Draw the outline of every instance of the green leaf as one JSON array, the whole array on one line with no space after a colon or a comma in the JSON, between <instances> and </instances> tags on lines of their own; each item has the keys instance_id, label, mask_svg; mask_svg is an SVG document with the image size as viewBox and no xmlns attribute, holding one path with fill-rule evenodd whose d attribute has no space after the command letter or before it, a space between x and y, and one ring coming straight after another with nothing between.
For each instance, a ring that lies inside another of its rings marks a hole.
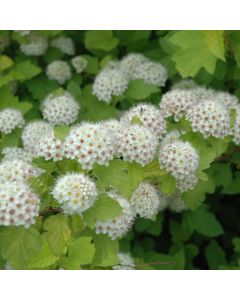
<instances>
[{"instance_id":1,"label":"green leaf","mask_svg":"<svg viewBox=\"0 0 240 300\"><path fill-rule=\"evenodd\" d=\"M236 172L234 177L230 184L228 185L223 188L222 193L225 194L231 195L238 194L240 193L240 172L238 172L240 171Z\"/></svg>"},{"instance_id":2,"label":"green leaf","mask_svg":"<svg viewBox=\"0 0 240 300\"><path fill-rule=\"evenodd\" d=\"M111 198L106 194L101 194L98 198L93 207L92 207L85 212L83 213L85 222L91 227L95 224L96 220L103 221L108 221L106 220L112 219L116 217L122 212L122 208L119 203L115 200Z\"/></svg>"},{"instance_id":3,"label":"green leaf","mask_svg":"<svg viewBox=\"0 0 240 300\"><path fill-rule=\"evenodd\" d=\"M93 265L95 266L108 267L113 266L118 264L118 257L119 247L118 242L117 240L113 240L106 235L101 234L94 236L94 245L96 250L93 261Z\"/></svg>"},{"instance_id":4,"label":"green leaf","mask_svg":"<svg viewBox=\"0 0 240 300\"><path fill-rule=\"evenodd\" d=\"M223 234L224 233L223 229L221 225L213 214L207 211L203 208L202 207L194 211L188 211L184 213L184 217L189 227L199 233L209 237L215 237Z\"/></svg>"},{"instance_id":5,"label":"green leaf","mask_svg":"<svg viewBox=\"0 0 240 300\"><path fill-rule=\"evenodd\" d=\"M128 97L137 100L142 100L147 98L151 96L152 94L161 92L159 91L161 90L157 87L153 85L145 83L143 79L142 81L141 79L139 80L134 80L130 81L127 91L125 93L126 97Z\"/></svg>"},{"instance_id":6,"label":"green leaf","mask_svg":"<svg viewBox=\"0 0 240 300\"><path fill-rule=\"evenodd\" d=\"M87 65L84 71L85 72L90 74L95 75L99 72L100 68L98 59L96 57L88 55L82 55L83 58L86 59L87 63Z\"/></svg>"},{"instance_id":7,"label":"green leaf","mask_svg":"<svg viewBox=\"0 0 240 300\"><path fill-rule=\"evenodd\" d=\"M204 148L199 151L200 160L198 168L199 171L201 171L209 168L211 164L214 160L216 157L216 152L213 148L207 147L209 148Z\"/></svg>"},{"instance_id":8,"label":"green leaf","mask_svg":"<svg viewBox=\"0 0 240 300\"><path fill-rule=\"evenodd\" d=\"M69 269L76 269L76 270L81 268L81 265L84 265L91 264L93 260L95 252L95 247L93 243L92 242L92 238L90 237L82 237L75 240L70 244L68 252L68 256L63 261L65 266Z\"/></svg>"},{"instance_id":9,"label":"green leaf","mask_svg":"<svg viewBox=\"0 0 240 300\"><path fill-rule=\"evenodd\" d=\"M38 100L42 100L49 94L55 90L59 87L57 83L56 82L52 80L47 80L49 79L43 76L39 76L36 78L34 78L26 82L26 85L33 98Z\"/></svg>"},{"instance_id":10,"label":"green leaf","mask_svg":"<svg viewBox=\"0 0 240 300\"><path fill-rule=\"evenodd\" d=\"M68 92L70 92L72 96L79 100L81 96L82 93L81 90L80 86L74 81L72 80L68 83L67 88Z\"/></svg>"},{"instance_id":11,"label":"green leaf","mask_svg":"<svg viewBox=\"0 0 240 300\"><path fill-rule=\"evenodd\" d=\"M27 269L28 265L28 261L36 255L40 250L42 246L42 241L38 231L32 227L26 230L23 226L17 227L8 226L10 227L0 228L0 248L2 257L8 261L13 268L18 269Z\"/></svg>"},{"instance_id":12,"label":"green leaf","mask_svg":"<svg viewBox=\"0 0 240 300\"><path fill-rule=\"evenodd\" d=\"M225 60L224 51L225 53L224 40L224 30L206 30L202 31L204 38L205 43L210 51L217 57L222 60Z\"/></svg>"},{"instance_id":13,"label":"green leaf","mask_svg":"<svg viewBox=\"0 0 240 300\"><path fill-rule=\"evenodd\" d=\"M214 163L211 167L210 172L212 175L214 179L216 186L221 186L225 187L231 184L232 180L232 171L230 165L227 163Z\"/></svg>"},{"instance_id":14,"label":"green leaf","mask_svg":"<svg viewBox=\"0 0 240 300\"><path fill-rule=\"evenodd\" d=\"M53 252L57 256L62 254L64 251L71 237L71 231L69 226L67 217L63 215L59 214L50 217L45 220L43 227L46 232L45 236L48 242L50 248Z\"/></svg>"},{"instance_id":15,"label":"green leaf","mask_svg":"<svg viewBox=\"0 0 240 300\"><path fill-rule=\"evenodd\" d=\"M220 269L218 268L222 265L226 265L227 263L224 251L223 250L220 246L216 240L212 240L209 244L205 250L205 254L208 262L209 269L213 270Z\"/></svg>"},{"instance_id":16,"label":"green leaf","mask_svg":"<svg viewBox=\"0 0 240 300\"><path fill-rule=\"evenodd\" d=\"M234 238L233 239L234 251L240 253L240 238L236 238L238 237Z\"/></svg>"},{"instance_id":17,"label":"green leaf","mask_svg":"<svg viewBox=\"0 0 240 300\"><path fill-rule=\"evenodd\" d=\"M5 55L0 55L0 72L1 72L11 67L13 64L14 63L12 59L9 57Z\"/></svg>"},{"instance_id":18,"label":"green leaf","mask_svg":"<svg viewBox=\"0 0 240 300\"><path fill-rule=\"evenodd\" d=\"M9 134L5 135L2 135L2 137L0 141L0 150L4 148L4 147L8 147L17 146L19 145L20 137L21 139L21 134L22 130L20 129L15 129L14 131Z\"/></svg>"},{"instance_id":19,"label":"green leaf","mask_svg":"<svg viewBox=\"0 0 240 300\"><path fill-rule=\"evenodd\" d=\"M113 34L111 30L90 30L92 31L87 31L86 30L84 44L85 42L85 47L89 50L95 49L104 51L108 52L114 49L118 44L118 39L114 37L113 38Z\"/></svg>"},{"instance_id":20,"label":"green leaf","mask_svg":"<svg viewBox=\"0 0 240 300\"><path fill-rule=\"evenodd\" d=\"M161 177L161 183L160 188L162 192L168 195L172 195L176 190L176 181L174 177L168 174Z\"/></svg>"},{"instance_id":21,"label":"green leaf","mask_svg":"<svg viewBox=\"0 0 240 300\"><path fill-rule=\"evenodd\" d=\"M68 135L70 131L70 127L65 125L60 125L62 126L58 126L54 127L54 134L56 138L61 140L62 141L64 140L67 135Z\"/></svg>"},{"instance_id":22,"label":"green leaf","mask_svg":"<svg viewBox=\"0 0 240 300\"><path fill-rule=\"evenodd\" d=\"M219 46L215 45L221 45L222 36L216 35L207 35L203 32L194 30L190 31L184 30L175 32L169 39L175 45L179 46L179 49L176 50L172 57L173 61L176 63L176 67L180 74L185 78L189 76L193 77L199 72L201 68L205 68L208 73L213 74L216 66L217 58L216 54L221 55L222 51ZM211 40L211 43L208 41Z\"/></svg>"},{"instance_id":23,"label":"green leaf","mask_svg":"<svg viewBox=\"0 0 240 300\"><path fill-rule=\"evenodd\" d=\"M28 261L27 266L29 268L37 269L41 269L46 268L52 265L57 261L58 257L54 255L52 251L50 249L47 241L44 237L43 239L43 242L42 249L33 257Z\"/></svg>"}]
</instances>

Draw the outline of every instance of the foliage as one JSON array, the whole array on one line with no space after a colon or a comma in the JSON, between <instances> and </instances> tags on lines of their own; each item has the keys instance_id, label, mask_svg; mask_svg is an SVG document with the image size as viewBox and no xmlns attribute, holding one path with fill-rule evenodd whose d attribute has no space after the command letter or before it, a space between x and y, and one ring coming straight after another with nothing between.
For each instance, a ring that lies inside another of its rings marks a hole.
<instances>
[{"instance_id":1,"label":"foliage","mask_svg":"<svg viewBox=\"0 0 240 300\"><path fill-rule=\"evenodd\" d=\"M2 270L7 264L14 269L110 269L119 264L118 252L130 252L134 258L136 269L223 269L240 268L240 205L238 197L240 190L240 149L229 136L222 139L211 137L206 139L199 133L193 132L188 122L184 118L178 123L169 118L167 123L168 129L180 129L182 141L190 142L199 154L200 160L196 174L198 181L194 189L182 193L182 198L187 209L180 213L175 213L168 210L159 212L153 219L149 220L137 217L132 228L122 239L113 240L105 234L96 234L94 228L97 221L108 221L121 215L123 208L109 196L108 192L112 189L119 191L128 201L142 181L149 181L160 191L169 197L174 196L177 189L176 179L160 166L157 157L151 163L143 166L135 162L124 161L121 156L117 156L106 166L95 163L92 170L83 170L78 161L65 158L61 161L47 160L40 158L34 158L32 164L46 171L39 178L29 177L28 183L41 199L40 214L35 223L29 228L9 226L0 226L0 261ZM50 93L61 95L63 89L67 90L80 105L81 109L75 124L84 121L96 122L116 118L131 107L141 102L152 104L158 104L162 95L170 90L171 86L183 79L194 79L195 83L206 87L224 91L240 96L240 31L147 31L99 31L92 31L38 31L38 35L51 40L62 35L72 38L77 50L76 55L81 55L88 63L83 73L77 74L71 65L72 78L61 87L57 81L47 79L45 70L48 64L55 60L65 60L70 66L72 57L50 45L46 53L40 56L26 56L19 50L21 44L26 44L29 36L22 36L20 32L12 31L0 32L0 45L3 34L9 38L9 45L0 54L0 110L11 107L21 111L27 123L33 120L42 118L41 107L43 99ZM165 66L168 71L168 81L163 88L140 79L131 80L123 96L114 96L110 104L100 100L92 93L94 78L108 63L134 52L143 54L149 59ZM62 207L52 196L52 188L58 176L74 172L82 172L89 176L96 184L99 194L93 206L83 213L70 215L63 213ZM9 134L0 133L0 149L11 146L22 146L21 134L23 130L18 128ZM63 142L70 131L70 125L59 125L54 128L55 137ZM141 120L134 118L132 123L141 126ZM17 92L13 91L12 84L17 84Z\"/></svg>"}]
</instances>

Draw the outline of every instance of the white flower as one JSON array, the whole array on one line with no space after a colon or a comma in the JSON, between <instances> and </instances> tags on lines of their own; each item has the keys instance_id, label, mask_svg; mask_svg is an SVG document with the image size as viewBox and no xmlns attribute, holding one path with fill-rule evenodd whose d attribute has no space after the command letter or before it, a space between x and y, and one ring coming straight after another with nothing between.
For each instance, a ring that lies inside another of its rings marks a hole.
<instances>
[{"instance_id":1,"label":"white flower","mask_svg":"<svg viewBox=\"0 0 240 300\"><path fill-rule=\"evenodd\" d=\"M237 97L236 96L231 94L227 92L222 92L216 91L213 97L211 98L213 99L220 102L226 106L226 108L230 110L238 108L237 107L239 102Z\"/></svg>"},{"instance_id":2,"label":"white flower","mask_svg":"<svg viewBox=\"0 0 240 300\"><path fill-rule=\"evenodd\" d=\"M7 134L11 133L14 129L23 127L25 122L22 114L19 110L11 108L6 108L0 112L0 132Z\"/></svg>"},{"instance_id":3,"label":"white flower","mask_svg":"<svg viewBox=\"0 0 240 300\"><path fill-rule=\"evenodd\" d=\"M236 144L240 144L240 105L238 105L236 111L236 117L234 125L232 129L231 130L231 135L233 135L233 140Z\"/></svg>"},{"instance_id":4,"label":"white flower","mask_svg":"<svg viewBox=\"0 0 240 300\"><path fill-rule=\"evenodd\" d=\"M112 269L115 270L133 270L135 269L135 265L133 257L128 253L120 252L118 253L119 265L113 266Z\"/></svg>"},{"instance_id":5,"label":"white flower","mask_svg":"<svg viewBox=\"0 0 240 300\"><path fill-rule=\"evenodd\" d=\"M165 67L159 63L148 61L147 61L138 65L134 70L131 77L133 79L143 79L146 83L161 87L165 86L166 81L168 76L167 71Z\"/></svg>"},{"instance_id":6,"label":"white flower","mask_svg":"<svg viewBox=\"0 0 240 300\"><path fill-rule=\"evenodd\" d=\"M102 121L99 124L109 130L116 139L117 134L121 131L122 127L122 125L118 120L114 119L110 119Z\"/></svg>"},{"instance_id":7,"label":"white flower","mask_svg":"<svg viewBox=\"0 0 240 300\"><path fill-rule=\"evenodd\" d=\"M138 215L143 218L150 219L151 219L156 216L159 211L165 209L167 205L167 198L162 193L160 196L160 194L154 186L146 182L142 182L138 187L133 193L131 197L130 201L134 214Z\"/></svg>"},{"instance_id":8,"label":"white flower","mask_svg":"<svg viewBox=\"0 0 240 300\"><path fill-rule=\"evenodd\" d=\"M151 104L150 104L141 103L136 106L132 108L128 111L121 117L120 121L123 122L123 126L127 126L131 125L131 123L134 117L137 117L142 123L145 126L156 134L159 139L163 139L162 138L166 132L166 122L161 112L158 108Z\"/></svg>"},{"instance_id":9,"label":"white flower","mask_svg":"<svg viewBox=\"0 0 240 300\"><path fill-rule=\"evenodd\" d=\"M177 186L181 192L194 188L197 182L197 179L195 175L199 162L199 156L197 152L191 145L189 142L176 141L176 142L171 143L160 147L159 158L160 168L165 169L176 179Z\"/></svg>"},{"instance_id":10,"label":"white flower","mask_svg":"<svg viewBox=\"0 0 240 300\"><path fill-rule=\"evenodd\" d=\"M62 141L54 137L54 135L50 135L45 137L40 138L38 143L35 148L35 157L44 157L45 160L48 160L53 159L53 161L57 161L62 159L62 151L61 147L62 147Z\"/></svg>"},{"instance_id":11,"label":"white flower","mask_svg":"<svg viewBox=\"0 0 240 300\"><path fill-rule=\"evenodd\" d=\"M143 63L149 61L143 54L135 53L131 53L122 58L122 59L120 63L120 69L128 75L131 80L133 75L133 74L136 68L137 67Z\"/></svg>"},{"instance_id":12,"label":"white flower","mask_svg":"<svg viewBox=\"0 0 240 300\"><path fill-rule=\"evenodd\" d=\"M197 99L191 90L182 90L176 89L171 91L170 91L163 95L160 104L160 108L163 115L167 118L171 116L174 116L174 121L178 121L185 116L187 110L197 103Z\"/></svg>"},{"instance_id":13,"label":"white flower","mask_svg":"<svg viewBox=\"0 0 240 300\"><path fill-rule=\"evenodd\" d=\"M36 177L40 176L43 172L43 170L34 167L29 163L25 161L17 159L13 159L15 160L8 161L4 161L0 163L0 182L3 183L7 181L14 181L23 182L27 180L32 176Z\"/></svg>"},{"instance_id":14,"label":"white flower","mask_svg":"<svg viewBox=\"0 0 240 300\"><path fill-rule=\"evenodd\" d=\"M0 184L0 225L9 226L18 226L22 225L27 228L31 225L35 223L35 219L39 214L39 210L40 200L38 196L31 190L29 186L28 186L22 182L10 182L6 181L6 182Z\"/></svg>"},{"instance_id":15,"label":"white flower","mask_svg":"<svg viewBox=\"0 0 240 300\"><path fill-rule=\"evenodd\" d=\"M51 41L51 46L59 49L62 53L70 55L74 55L75 53L75 47L72 39L69 37L68 37L61 36L56 38Z\"/></svg>"},{"instance_id":16,"label":"white flower","mask_svg":"<svg viewBox=\"0 0 240 300\"><path fill-rule=\"evenodd\" d=\"M198 102L202 100L210 99L214 98L214 96L216 92L216 91L210 88L207 88L202 86L198 86L196 87L191 89L191 90L194 95L198 100Z\"/></svg>"},{"instance_id":17,"label":"white flower","mask_svg":"<svg viewBox=\"0 0 240 300\"><path fill-rule=\"evenodd\" d=\"M30 35L28 35L28 38L29 42L25 44L21 44L20 47L21 52L26 55L29 56L39 56L43 55L46 51L48 47L48 42L46 38L41 36L38 36L34 34Z\"/></svg>"},{"instance_id":18,"label":"white flower","mask_svg":"<svg viewBox=\"0 0 240 300\"><path fill-rule=\"evenodd\" d=\"M63 155L68 158L73 159L77 159L81 165L83 169L92 169L95 162L101 165L107 166L109 163L109 161L113 159L115 152L115 148L114 137L111 131L102 125L100 124L87 123L83 122L83 123L77 126L73 127L69 134L66 138L63 144Z\"/></svg>"},{"instance_id":19,"label":"white flower","mask_svg":"<svg viewBox=\"0 0 240 300\"><path fill-rule=\"evenodd\" d=\"M217 138L223 138L230 134L230 117L229 110L221 102L217 102L213 100L205 100L194 106L189 109L187 113L186 119L190 121L192 128L193 132L199 132L205 137L203 138L208 138L209 136L213 136Z\"/></svg>"},{"instance_id":20,"label":"white flower","mask_svg":"<svg viewBox=\"0 0 240 300\"><path fill-rule=\"evenodd\" d=\"M78 72L78 74L82 73L87 66L88 62L87 61L84 57L80 56L75 56L75 57L71 59L71 62L77 74Z\"/></svg>"},{"instance_id":21,"label":"white flower","mask_svg":"<svg viewBox=\"0 0 240 300\"><path fill-rule=\"evenodd\" d=\"M187 209L185 202L182 199L181 194L180 192L176 192L174 195L168 198L168 207L172 212L179 213Z\"/></svg>"},{"instance_id":22,"label":"white flower","mask_svg":"<svg viewBox=\"0 0 240 300\"><path fill-rule=\"evenodd\" d=\"M97 192L95 183L91 179L91 178L81 173L74 173L68 174L63 176L58 179L54 187L52 192L53 196L59 203L63 205L64 211L66 214L80 213L86 210L94 205L95 200L97 196Z\"/></svg>"},{"instance_id":23,"label":"white flower","mask_svg":"<svg viewBox=\"0 0 240 300\"><path fill-rule=\"evenodd\" d=\"M3 161L10 161L15 159L20 160L26 161L26 162L30 163L32 162L33 154L30 152L29 152L22 148L16 147L5 147L4 149L3 147L2 153L4 156L2 160Z\"/></svg>"},{"instance_id":24,"label":"white flower","mask_svg":"<svg viewBox=\"0 0 240 300\"><path fill-rule=\"evenodd\" d=\"M69 66L65 61L57 60L48 65L46 70L46 74L49 79L51 80L55 80L61 85L70 80L72 76L71 74L71 70Z\"/></svg>"},{"instance_id":25,"label":"white flower","mask_svg":"<svg viewBox=\"0 0 240 300\"><path fill-rule=\"evenodd\" d=\"M41 108L43 116L44 119L48 120L51 124L56 125L69 125L76 121L79 112L80 106L68 91L64 91L63 95L59 96L54 96L54 94L50 94L45 98Z\"/></svg>"},{"instance_id":26,"label":"white flower","mask_svg":"<svg viewBox=\"0 0 240 300\"><path fill-rule=\"evenodd\" d=\"M119 132L116 138L116 148L117 154L121 155L125 161L132 162L134 161L144 166L152 161L156 153L158 142L157 136L150 130L146 127L135 124L133 125L121 128L123 129Z\"/></svg>"},{"instance_id":27,"label":"white flower","mask_svg":"<svg viewBox=\"0 0 240 300\"><path fill-rule=\"evenodd\" d=\"M22 139L23 145L26 150L31 152L33 153L35 152L35 148L38 143L40 137L44 137L53 134L53 129L52 125L44 121L40 120L35 120L37 121L33 121L26 125L26 126L23 130L22 135Z\"/></svg>"},{"instance_id":28,"label":"white flower","mask_svg":"<svg viewBox=\"0 0 240 300\"><path fill-rule=\"evenodd\" d=\"M134 215L131 208L130 204L127 199L126 199L120 195L115 192L109 192L108 195L109 197L118 202L121 207L122 207L122 211L118 216L113 219L106 221L97 221L95 227L96 225L96 233L99 234L106 234L113 240L120 238L121 238L128 232L132 225L134 219Z\"/></svg>"},{"instance_id":29,"label":"white flower","mask_svg":"<svg viewBox=\"0 0 240 300\"><path fill-rule=\"evenodd\" d=\"M126 90L128 86L128 77L120 70L113 68L107 68L99 73L96 77L93 84L93 93L100 101L104 101L108 103L110 102L113 96L121 96Z\"/></svg>"}]
</instances>

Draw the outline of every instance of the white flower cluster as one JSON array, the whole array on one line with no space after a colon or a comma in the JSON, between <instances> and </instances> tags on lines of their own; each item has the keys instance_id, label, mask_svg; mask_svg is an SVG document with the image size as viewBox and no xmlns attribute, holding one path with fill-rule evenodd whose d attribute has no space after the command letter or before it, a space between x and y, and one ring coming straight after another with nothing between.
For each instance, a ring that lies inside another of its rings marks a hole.
<instances>
[{"instance_id":1,"label":"white flower cluster","mask_svg":"<svg viewBox=\"0 0 240 300\"><path fill-rule=\"evenodd\" d=\"M100 122L101 126L102 126L109 130L116 140L117 135L119 134L122 129L122 125L118 120L114 119L107 119L109 120L102 121Z\"/></svg>"},{"instance_id":2,"label":"white flower cluster","mask_svg":"<svg viewBox=\"0 0 240 300\"><path fill-rule=\"evenodd\" d=\"M27 180L32 176L36 177L40 176L43 172L42 170L34 167L29 163L26 163L28 162L22 160L14 159L15 160L8 161L4 161L0 163L0 182L3 183L6 181L17 182L23 182Z\"/></svg>"},{"instance_id":3,"label":"white flower cluster","mask_svg":"<svg viewBox=\"0 0 240 300\"><path fill-rule=\"evenodd\" d=\"M176 179L177 186L180 191L183 192L194 188L197 182L197 178L195 174L199 163L199 156L197 152L191 145L189 142L176 141L172 143L164 145L165 146L160 147L159 156L160 168L165 169Z\"/></svg>"},{"instance_id":4,"label":"white flower cluster","mask_svg":"<svg viewBox=\"0 0 240 300\"><path fill-rule=\"evenodd\" d=\"M87 123L83 123L78 126L73 127L69 134L64 141L62 149L64 156L71 159L77 159L81 165L83 169L92 169L93 165L95 162L101 165L108 165L108 162L114 158L115 150L114 137L110 130L109 130L100 124Z\"/></svg>"},{"instance_id":5,"label":"white flower cluster","mask_svg":"<svg viewBox=\"0 0 240 300\"><path fill-rule=\"evenodd\" d=\"M57 60L47 65L46 72L47 77L51 80L55 80L61 85L70 80L72 76L70 67L69 66L65 61L59 60Z\"/></svg>"},{"instance_id":6,"label":"white flower cluster","mask_svg":"<svg viewBox=\"0 0 240 300\"><path fill-rule=\"evenodd\" d=\"M203 138L208 138L209 136L213 136L217 138L223 138L230 133L230 115L229 111L223 103L212 100L205 100L193 106L189 109L187 113L186 118L191 124L193 132L199 132L205 137Z\"/></svg>"},{"instance_id":7,"label":"white flower cluster","mask_svg":"<svg viewBox=\"0 0 240 300\"><path fill-rule=\"evenodd\" d=\"M93 86L93 93L100 101L104 101L108 103L111 101L113 96L121 96L126 90L128 86L128 78L120 69L112 68L106 68L97 75L94 81Z\"/></svg>"},{"instance_id":8,"label":"white flower cluster","mask_svg":"<svg viewBox=\"0 0 240 300\"><path fill-rule=\"evenodd\" d=\"M123 122L123 126L129 126L135 117L136 117L140 120L143 125L147 127L156 134L159 139L162 139L166 132L166 122L161 112L158 108L153 105L145 103L141 103L136 106L132 108L128 111L121 117L120 121Z\"/></svg>"},{"instance_id":9,"label":"white flower cluster","mask_svg":"<svg viewBox=\"0 0 240 300\"><path fill-rule=\"evenodd\" d=\"M132 162L134 161L144 166L152 161L156 153L158 144L158 139L156 135L150 130L146 127L136 124L134 125L123 127L121 131L117 134L116 141L116 150L118 155L122 156L124 161Z\"/></svg>"},{"instance_id":10,"label":"white flower cluster","mask_svg":"<svg viewBox=\"0 0 240 300\"><path fill-rule=\"evenodd\" d=\"M163 95L160 104L160 108L165 118L166 117L167 118L174 115L174 119L177 123L180 119L184 117L188 109L197 104L197 98L191 90L187 90L175 89L171 91L170 91Z\"/></svg>"},{"instance_id":11,"label":"white flower cluster","mask_svg":"<svg viewBox=\"0 0 240 300\"><path fill-rule=\"evenodd\" d=\"M112 270L133 270L135 269L135 265L133 257L128 253L120 252L118 253L119 265L113 266Z\"/></svg>"},{"instance_id":12,"label":"white flower cluster","mask_svg":"<svg viewBox=\"0 0 240 300\"><path fill-rule=\"evenodd\" d=\"M57 139L53 134L41 138L35 148L35 157L44 157L45 160L48 160L53 159L53 161L57 161L62 159L62 149L61 151L62 144L61 140Z\"/></svg>"},{"instance_id":13,"label":"white flower cluster","mask_svg":"<svg viewBox=\"0 0 240 300\"><path fill-rule=\"evenodd\" d=\"M56 48L60 50L63 53L69 55L74 55L75 53L75 47L72 39L69 37L60 36L52 40L50 44L51 44L51 46Z\"/></svg>"},{"instance_id":14,"label":"white flower cluster","mask_svg":"<svg viewBox=\"0 0 240 300\"><path fill-rule=\"evenodd\" d=\"M2 153L4 156L2 160L3 161L10 161L15 159L20 160L26 161L26 162L30 163L32 162L33 154L30 152L22 148L16 147L5 147L2 151Z\"/></svg>"},{"instance_id":15,"label":"white flower cluster","mask_svg":"<svg viewBox=\"0 0 240 300\"><path fill-rule=\"evenodd\" d=\"M240 144L240 105L238 105L236 111L236 115L234 125L232 129L231 128L231 133L233 137L233 141L237 144Z\"/></svg>"},{"instance_id":16,"label":"white flower cluster","mask_svg":"<svg viewBox=\"0 0 240 300\"><path fill-rule=\"evenodd\" d=\"M38 196L31 190L29 186L28 186L22 182L8 182L0 183L0 225L8 226L10 225L15 226L24 225L27 229L30 225L35 223L35 219L39 214L39 210L40 200Z\"/></svg>"},{"instance_id":17,"label":"white flower cluster","mask_svg":"<svg viewBox=\"0 0 240 300\"><path fill-rule=\"evenodd\" d=\"M68 174L61 177L57 180L52 192L53 196L59 203L63 205L64 212L67 214L81 213L91 207L94 203L97 196L97 192L95 183L91 179L91 178L81 173L71 173L73 174Z\"/></svg>"},{"instance_id":18,"label":"white flower cluster","mask_svg":"<svg viewBox=\"0 0 240 300\"><path fill-rule=\"evenodd\" d=\"M14 129L18 128L22 128L24 126L25 122L22 114L19 110L11 108L5 108L7 109L3 109L0 113L0 132L7 134L11 133Z\"/></svg>"},{"instance_id":19,"label":"white flower cluster","mask_svg":"<svg viewBox=\"0 0 240 300\"><path fill-rule=\"evenodd\" d=\"M218 101L222 103L222 104L226 106L226 108L230 110L235 109L238 107L238 102L239 102L237 97L236 96L231 94L227 92L222 92L216 91L213 97L212 98L218 102Z\"/></svg>"},{"instance_id":20,"label":"white flower cluster","mask_svg":"<svg viewBox=\"0 0 240 300\"><path fill-rule=\"evenodd\" d=\"M129 77L131 79L133 79L133 74L136 68L140 65L144 63L149 60L142 54L136 53L131 53L122 58L122 59L120 63L120 67L122 71L126 73Z\"/></svg>"},{"instance_id":21,"label":"white flower cluster","mask_svg":"<svg viewBox=\"0 0 240 300\"><path fill-rule=\"evenodd\" d=\"M44 119L48 120L51 124L56 125L69 125L76 121L79 112L80 106L69 92L65 91L64 91L63 95L57 96L53 94L48 95L44 100L41 108L43 116Z\"/></svg>"},{"instance_id":22,"label":"white flower cluster","mask_svg":"<svg viewBox=\"0 0 240 300\"><path fill-rule=\"evenodd\" d=\"M130 201L133 211L135 215L138 215L143 218L150 219L154 218L157 214L160 211L164 210L167 206L167 197L164 195L159 193L155 187L153 185L143 181L133 193L131 197Z\"/></svg>"},{"instance_id":23,"label":"white flower cluster","mask_svg":"<svg viewBox=\"0 0 240 300\"><path fill-rule=\"evenodd\" d=\"M168 197L168 206L169 210L175 213L179 213L187 209L187 207L185 203L182 199L180 191L175 193L170 197Z\"/></svg>"},{"instance_id":24,"label":"white flower cluster","mask_svg":"<svg viewBox=\"0 0 240 300\"><path fill-rule=\"evenodd\" d=\"M161 87L166 85L165 84L168 76L167 71L165 67L159 63L154 62L148 59L148 58L141 54L135 53L131 53L124 57L123 58L120 63L120 67L122 71L126 73L129 77L130 80L142 79L147 83Z\"/></svg>"},{"instance_id":25,"label":"white flower cluster","mask_svg":"<svg viewBox=\"0 0 240 300\"><path fill-rule=\"evenodd\" d=\"M21 138L22 138L23 145L26 150L30 152L35 153L35 148L39 141L40 136L42 138L53 134L53 126L50 124L44 121L40 120L35 120L26 125L26 126L23 130Z\"/></svg>"},{"instance_id":26,"label":"white flower cluster","mask_svg":"<svg viewBox=\"0 0 240 300\"><path fill-rule=\"evenodd\" d=\"M80 56L75 56L75 57L71 59L71 61L72 65L76 72L77 73L79 74L83 72L87 66L88 62L87 61L84 57Z\"/></svg>"},{"instance_id":27,"label":"white flower cluster","mask_svg":"<svg viewBox=\"0 0 240 300\"><path fill-rule=\"evenodd\" d=\"M29 42L25 44L25 43L20 45L20 48L21 52L27 56L39 56L43 55L46 51L48 47L48 42L46 38L41 36L38 36L34 34L30 35L28 35L28 40Z\"/></svg>"},{"instance_id":28,"label":"white flower cluster","mask_svg":"<svg viewBox=\"0 0 240 300\"><path fill-rule=\"evenodd\" d=\"M116 217L113 219L106 221L97 221L95 226L96 228L96 233L99 234L106 234L113 240L120 238L128 232L132 225L134 219L134 215L132 211L131 206L128 200L123 197L115 192L109 192L108 195L109 197L118 202L122 209L121 213Z\"/></svg>"}]
</instances>

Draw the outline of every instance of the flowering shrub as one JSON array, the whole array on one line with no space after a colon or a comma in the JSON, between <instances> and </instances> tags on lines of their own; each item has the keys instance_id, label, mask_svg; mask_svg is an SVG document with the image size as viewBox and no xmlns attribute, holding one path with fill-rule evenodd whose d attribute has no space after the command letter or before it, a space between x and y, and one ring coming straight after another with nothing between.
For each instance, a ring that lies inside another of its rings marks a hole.
<instances>
[{"instance_id":1,"label":"flowering shrub","mask_svg":"<svg viewBox=\"0 0 240 300\"><path fill-rule=\"evenodd\" d=\"M0 31L0 246L0 269L109 269L113 270L154 269L224 269L239 268L240 248L240 205L238 197L240 190L240 102L240 88L238 75L240 33L236 31L128 31ZM191 47L196 40L196 49Z\"/></svg>"}]
</instances>

